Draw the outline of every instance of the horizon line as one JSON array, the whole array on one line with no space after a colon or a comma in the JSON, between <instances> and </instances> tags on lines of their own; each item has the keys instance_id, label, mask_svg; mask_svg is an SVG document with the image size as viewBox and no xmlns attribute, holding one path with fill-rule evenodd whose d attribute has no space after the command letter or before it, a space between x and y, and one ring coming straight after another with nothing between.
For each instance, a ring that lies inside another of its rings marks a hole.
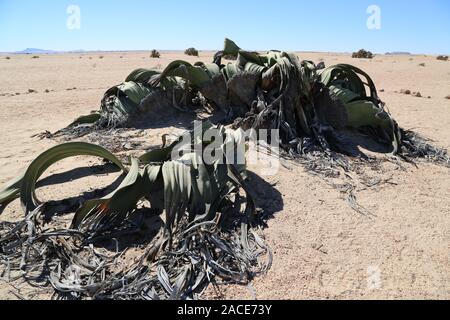
<instances>
[{"instance_id":1,"label":"horizon line","mask_svg":"<svg viewBox=\"0 0 450 320\"><path fill-rule=\"evenodd\" d=\"M105 50L98 49L94 50L79 49L73 50L55 50L51 49L31 48L27 48L19 51L0 51L0 54L13 54L17 55L42 54L50 55L53 54L58 54L77 53L81 54L86 53L100 53L131 52L148 52L146 51L156 50L164 52L182 52L186 49L127 49ZM373 54L384 55L436 55L440 55L443 53L428 53L418 52L420 53L405 51L392 51L383 53L374 51ZM279 50L286 52L294 52L317 53L337 53L348 54L354 51L342 51L302 50ZM197 49L198 51L202 52L217 52L223 49ZM272 50L260 50L249 50L247 51L263 52L267 52ZM25 52L29 49L39 51L43 52Z\"/></svg>"}]
</instances>

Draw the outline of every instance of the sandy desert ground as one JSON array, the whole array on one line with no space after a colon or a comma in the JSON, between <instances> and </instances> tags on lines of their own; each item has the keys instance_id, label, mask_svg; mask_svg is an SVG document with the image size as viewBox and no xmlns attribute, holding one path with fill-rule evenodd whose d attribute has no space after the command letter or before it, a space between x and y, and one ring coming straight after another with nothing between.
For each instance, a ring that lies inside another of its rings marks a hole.
<instances>
[{"instance_id":1,"label":"sandy desert ground","mask_svg":"<svg viewBox=\"0 0 450 320\"><path fill-rule=\"evenodd\" d=\"M276 176L268 177L265 183L255 183L259 206L275 214L264 233L274 253L274 265L267 274L255 279L253 285L257 299L450 299L450 169L421 162L417 167L405 163L405 170L387 170L386 175L392 176L391 183L361 190L358 194L359 202L375 214L370 218L359 214L351 209L341 194L319 178L308 174L301 166L283 167ZM53 132L64 127L77 117L98 108L100 100L106 89L123 81L130 71L139 67L163 68L172 59L198 60L185 56L179 52L162 52L162 59L150 59L148 52L116 52L51 55L41 55L37 60L28 55L11 55L9 60L0 54L0 187L17 175L38 154L58 142L33 136L46 130ZM322 60L328 65L339 63L351 63L363 69L371 75L390 111L401 126L433 139L435 144L450 150L450 100L444 98L450 94L450 62L437 61L433 55L376 56L373 60L353 59L347 54L298 52L299 57L317 62ZM119 173L90 175L80 174L67 183L42 187L38 191L39 198L46 200L73 197L85 191L107 186L117 178ZM140 149L160 144L162 133L181 131L175 123L167 128L158 127L142 130L130 130L119 134L141 141ZM97 159L73 158L64 161L50 169L46 176L70 170L83 164L87 166L100 163ZM228 286L223 288L224 298L253 298L247 287ZM1 214L0 219L15 220L23 215L20 206L16 200ZM0 280L0 299L15 299L13 287ZM422 98L398 93L402 89L421 92ZM201 52L200 60L211 62L213 52ZM48 298L50 291L39 294L35 298ZM380 281L373 285L374 274Z\"/></svg>"}]
</instances>

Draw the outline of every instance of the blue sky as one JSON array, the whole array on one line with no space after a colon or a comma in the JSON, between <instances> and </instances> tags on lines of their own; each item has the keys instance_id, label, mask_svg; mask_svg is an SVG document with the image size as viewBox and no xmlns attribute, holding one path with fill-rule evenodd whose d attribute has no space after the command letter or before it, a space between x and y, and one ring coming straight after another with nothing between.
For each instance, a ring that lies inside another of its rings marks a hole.
<instances>
[{"instance_id":1,"label":"blue sky","mask_svg":"<svg viewBox=\"0 0 450 320\"><path fill-rule=\"evenodd\" d=\"M446 0L279 0L228 0L224 1L204 0L6 0L0 0L0 52L10 52L32 47L57 50L114 50L183 49L193 46L199 49L221 49L224 36L235 40L241 47L251 50L279 49L289 51L331 51L348 52L363 48L380 53L391 51L408 51L414 53L450 53L450 1ZM369 5L377 5L381 11L381 30L369 30L365 24L369 16L366 11ZM77 5L80 9L80 29L71 30L67 28L68 15L66 11L69 5Z\"/></svg>"}]
</instances>

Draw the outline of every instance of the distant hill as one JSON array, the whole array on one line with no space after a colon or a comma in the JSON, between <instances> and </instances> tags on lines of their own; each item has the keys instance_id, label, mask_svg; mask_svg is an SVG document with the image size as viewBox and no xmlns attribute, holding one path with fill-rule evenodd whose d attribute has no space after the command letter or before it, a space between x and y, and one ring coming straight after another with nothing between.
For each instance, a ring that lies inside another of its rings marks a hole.
<instances>
[{"instance_id":1,"label":"distant hill","mask_svg":"<svg viewBox=\"0 0 450 320\"><path fill-rule=\"evenodd\" d=\"M102 50L85 50L81 49L77 50L63 51L50 50L35 48L27 48L27 49L20 51L10 52L6 52L4 53L21 54L53 54L74 53L85 53L106 52L146 52L150 50L106 50L108 51Z\"/></svg>"},{"instance_id":2,"label":"distant hill","mask_svg":"<svg viewBox=\"0 0 450 320\"><path fill-rule=\"evenodd\" d=\"M57 51L41 49L33 48L27 48L27 49L20 51L15 52L13 53L20 54L42 54L57 53Z\"/></svg>"},{"instance_id":3,"label":"distant hill","mask_svg":"<svg viewBox=\"0 0 450 320\"><path fill-rule=\"evenodd\" d=\"M386 55L411 55L411 53L409 52L387 52Z\"/></svg>"}]
</instances>

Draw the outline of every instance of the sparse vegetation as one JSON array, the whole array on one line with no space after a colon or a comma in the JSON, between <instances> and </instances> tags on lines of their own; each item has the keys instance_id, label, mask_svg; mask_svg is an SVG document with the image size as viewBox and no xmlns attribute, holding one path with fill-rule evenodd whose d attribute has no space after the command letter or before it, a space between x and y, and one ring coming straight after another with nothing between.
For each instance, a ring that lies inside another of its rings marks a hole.
<instances>
[{"instance_id":1,"label":"sparse vegetation","mask_svg":"<svg viewBox=\"0 0 450 320\"><path fill-rule=\"evenodd\" d=\"M352 58L359 58L372 59L374 56L372 52L362 49L357 52L355 52L352 54Z\"/></svg>"},{"instance_id":2,"label":"sparse vegetation","mask_svg":"<svg viewBox=\"0 0 450 320\"><path fill-rule=\"evenodd\" d=\"M134 141L116 140L122 147L108 146L121 153L120 159L99 145L77 141L66 142L45 151L16 179L0 191L0 206L2 210L13 200L20 198L24 219L16 222L0 222L0 268L44 290L54 289L54 298L101 299L194 299L218 280L227 283L249 284L255 276L267 272L272 264L272 253L265 241L260 227L269 217L253 194L260 194L253 187L258 180L247 175L245 163L235 165L235 155L245 155L246 129L279 128L281 151L307 170L334 185L347 200L352 209L364 216L375 215L358 203L355 195L359 185L372 186L385 183L380 179L368 180L363 169L373 169L373 175L381 171L379 165L368 159L364 168L364 157L347 157L348 140L340 138L343 128L356 130L389 147L389 154L409 162L419 158L445 165L449 162L446 152L430 144L412 131L402 129L386 110L369 75L357 67L345 64L331 66L317 73L318 67L311 61L300 62L297 56L274 51L263 54L242 51L233 41L226 41L224 50L215 54L215 64L191 63L179 60L172 62L161 72L151 69L136 69L120 84L107 90L102 100L100 110L78 118L60 134L95 132L95 141L103 144L101 133L113 138L123 133L113 129L132 124L144 111L147 119L162 118L165 110L177 111L226 111L237 130L205 121L194 125L191 131L169 143L163 138L163 145L137 157L136 151L123 163L123 150L132 150ZM39 179L50 166L63 159L83 155L95 156L109 162L126 174L113 192L96 199L65 200L60 204L77 211L62 221L35 194ZM253 59L241 59L227 65L220 63L221 54L244 55ZM214 150L213 162L198 155L196 145ZM209 103L189 110L191 100L204 98ZM322 243L314 241L312 248L321 252ZM133 235L133 242L116 238ZM345 180L336 184L339 175ZM311 90L305 90L304 84L310 85Z\"/></svg>"},{"instance_id":3,"label":"sparse vegetation","mask_svg":"<svg viewBox=\"0 0 450 320\"><path fill-rule=\"evenodd\" d=\"M41 58L39 56L35 55L36 56L32 56L32 59L36 59Z\"/></svg>"},{"instance_id":4,"label":"sparse vegetation","mask_svg":"<svg viewBox=\"0 0 450 320\"><path fill-rule=\"evenodd\" d=\"M99 59L103 59L105 57L103 56L99 56Z\"/></svg>"},{"instance_id":5,"label":"sparse vegetation","mask_svg":"<svg viewBox=\"0 0 450 320\"><path fill-rule=\"evenodd\" d=\"M8 60L12 59L8 56L4 59Z\"/></svg>"},{"instance_id":6,"label":"sparse vegetation","mask_svg":"<svg viewBox=\"0 0 450 320\"><path fill-rule=\"evenodd\" d=\"M153 58L160 58L160 54L157 50L153 49L151 52L150 57Z\"/></svg>"},{"instance_id":7,"label":"sparse vegetation","mask_svg":"<svg viewBox=\"0 0 450 320\"><path fill-rule=\"evenodd\" d=\"M419 66L424 67L425 67L426 64L424 63L420 63Z\"/></svg>"},{"instance_id":8,"label":"sparse vegetation","mask_svg":"<svg viewBox=\"0 0 450 320\"><path fill-rule=\"evenodd\" d=\"M448 61L449 57L444 55L439 55L437 58L437 60L446 61Z\"/></svg>"},{"instance_id":9,"label":"sparse vegetation","mask_svg":"<svg viewBox=\"0 0 450 320\"><path fill-rule=\"evenodd\" d=\"M192 47L193 48L189 48L185 50L185 54L191 56L197 56L198 58L199 54L198 50Z\"/></svg>"},{"instance_id":10,"label":"sparse vegetation","mask_svg":"<svg viewBox=\"0 0 450 320\"><path fill-rule=\"evenodd\" d=\"M421 93L419 91L415 92L417 91L412 92L411 90L407 89L401 89L400 92L401 94L410 95L411 95L415 97L419 97L419 98L423 97ZM430 96L429 98L431 98Z\"/></svg>"}]
</instances>

